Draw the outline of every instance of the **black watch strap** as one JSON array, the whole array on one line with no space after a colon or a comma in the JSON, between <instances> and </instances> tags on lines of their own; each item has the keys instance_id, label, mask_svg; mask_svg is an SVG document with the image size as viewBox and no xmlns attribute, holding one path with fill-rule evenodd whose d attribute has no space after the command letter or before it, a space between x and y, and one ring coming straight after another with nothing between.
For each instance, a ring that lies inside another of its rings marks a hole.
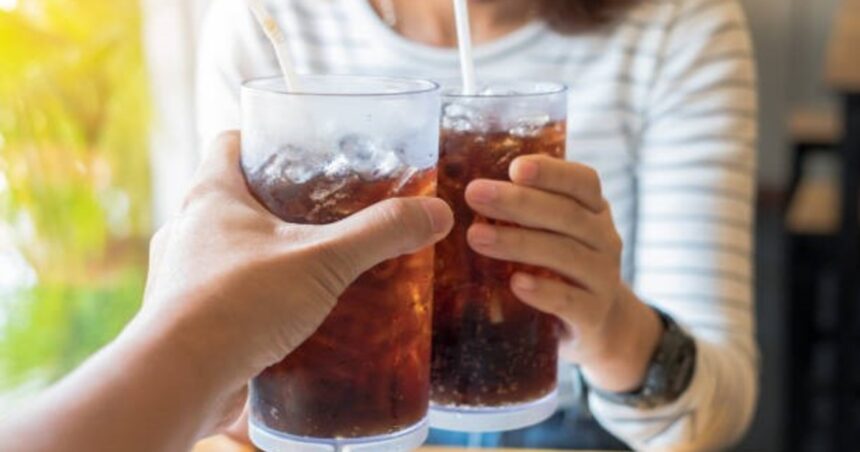
<instances>
[{"instance_id":1,"label":"black watch strap","mask_svg":"<svg viewBox=\"0 0 860 452\"><path fill-rule=\"evenodd\" d=\"M667 314L658 309L652 307L662 320L664 327L664 333L651 360L642 386L636 390L622 393L605 391L590 385L590 391L611 402L638 408L648 409L670 404L679 398L688 388L695 371L696 357L697 353L695 341Z\"/></svg>"}]
</instances>

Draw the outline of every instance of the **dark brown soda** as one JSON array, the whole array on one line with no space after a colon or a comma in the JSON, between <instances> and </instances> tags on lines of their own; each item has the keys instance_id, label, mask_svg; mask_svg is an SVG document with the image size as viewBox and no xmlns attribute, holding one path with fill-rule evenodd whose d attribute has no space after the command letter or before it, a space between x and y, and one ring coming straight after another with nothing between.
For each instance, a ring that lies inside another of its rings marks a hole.
<instances>
[{"instance_id":1,"label":"dark brown soda","mask_svg":"<svg viewBox=\"0 0 860 452\"><path fill-rule=\"evenodd\" d=\"M510 279L515 272L522 271L547 277L556 277L548 270L487 258L472 251L466 240L466 231L475 222L502 224L475 214L464 200L465 187L475 179L509 180L508 172L511 162L519 156L539 153L563 159L565 150L566 127L564 122L553 122L527 136L518 136L506 131L480 133L443 130L440 153L438 195L452 206L455 213L455 227L451 234L436 246L433 318L432 399L434 404L454 406L501 406L535 401L556 389L558 344L560 328L557 320L520 302L510 290Z\"/></svg>"},{"instance_id":2,"label":"dark brown soda","mask_svg":"<svg viewBox=\"0 0 860 452\"><path fill-rule=\"evenodd\" d=\"M384 262L360 276L343 294L331 314L311 337L281 362L265 370L255 381L252 397L256 422L274 430L297 436L324 438L355 438L393 433L414 425L424 418L428 407L433 251L432 247L414 254ZM248 174L248 183L256 197L287 223L324 224L339 220L381 200L393 197L426 196L435 194L436 170L424 170L376 180L367 180L355 174L333 178L322 176L299 185L284 181L272 183L259 174Z\"/></svg>"}]
</instances>

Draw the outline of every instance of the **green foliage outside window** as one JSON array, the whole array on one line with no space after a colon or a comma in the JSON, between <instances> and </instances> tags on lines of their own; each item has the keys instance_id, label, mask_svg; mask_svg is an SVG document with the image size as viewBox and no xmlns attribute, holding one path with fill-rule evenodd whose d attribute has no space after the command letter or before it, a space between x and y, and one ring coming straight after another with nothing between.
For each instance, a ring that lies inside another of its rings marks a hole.
<instances>
[{"instance_id":1,"label":"green foliage outside window","mask_svg":"<svg viewBox=\"0 0 860 452\"><path fill-rule=\"evenodd\" d=\"M146 237L150 230L150 206L148 145L149 97L141 38L141 14L138 0L6 0L6 10L0 9L0 257L13 253L23 257L35 276L35 283L0 292L0 393L32 381L46 383L63 375L100 346L111 339L136 310L141 300L146 262Z\"/></svg>"}]
</instances>

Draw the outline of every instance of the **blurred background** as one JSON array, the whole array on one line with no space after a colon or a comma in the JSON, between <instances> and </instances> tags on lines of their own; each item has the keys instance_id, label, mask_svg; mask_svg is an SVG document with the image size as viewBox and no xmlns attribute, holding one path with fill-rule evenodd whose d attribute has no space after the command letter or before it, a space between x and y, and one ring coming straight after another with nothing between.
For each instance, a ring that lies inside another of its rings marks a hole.
<instances>
[{"instance_id":1,"label":"blurred background","mask_svg":"<svg viewBox=\"0 0 860 452\"><path fill-rule=\"evenodd\" d=\"M0 413L66 373L115 335L137 309L142 294L149 234L174 208L198 159L194 104L195 40L208 0L0 0ZM856 45L840 51L847 36L860 33L857 0L744 0L755 38L760 69L761 108L760 185L758 233L758 299L759 339L762 350L762 394L756 422L739 451L828 450L856 442L857 395L855 360L848 359L855 336L854 286L847 285L856 275L857 168L842 156L847 105L857 108L860 83L838 66L860 59Z\"/></svg>"}]
</instances>

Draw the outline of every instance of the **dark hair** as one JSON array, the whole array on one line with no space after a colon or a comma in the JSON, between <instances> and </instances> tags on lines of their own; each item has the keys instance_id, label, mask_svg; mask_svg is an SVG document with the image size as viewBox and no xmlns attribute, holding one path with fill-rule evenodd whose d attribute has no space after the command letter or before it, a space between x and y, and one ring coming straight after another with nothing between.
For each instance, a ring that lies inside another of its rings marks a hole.
<instances>
[{"instance_id":1,"label":"dark hair","mask_svg":"<svg viewBox=\"0 0 860 452\"><path fill-rule=\"evenodd\" d=\"M574 32L586 30L608 24L617 18L638 0L540 0L539 5L539 11L542 17L554 28L563 32Z\"/></svg>"}]
</instances>

